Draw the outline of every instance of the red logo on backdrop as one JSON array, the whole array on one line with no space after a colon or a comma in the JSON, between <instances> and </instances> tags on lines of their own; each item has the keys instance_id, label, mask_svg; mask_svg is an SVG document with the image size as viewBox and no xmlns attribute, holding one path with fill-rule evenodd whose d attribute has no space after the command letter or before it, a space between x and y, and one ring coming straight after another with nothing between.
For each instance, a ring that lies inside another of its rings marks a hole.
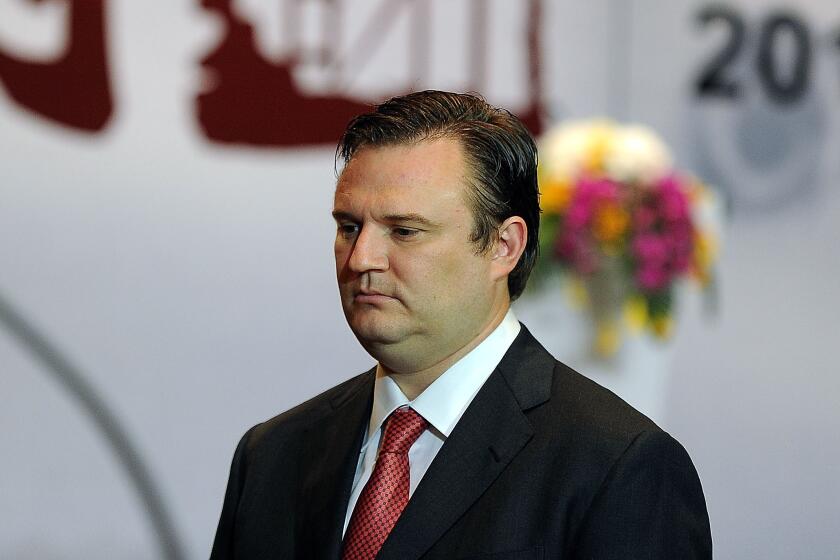
<instances>
[{"instance_id":1,"label":"red logo on backdrop","mask_svg":"<svg viewBox=\"0 0 840 560\"><path fill-rule=\"evenodd\" d=\"M0 49L0 79L13 99L22 106L38 114L75 129L86 131L100 131L106 126L113 112L113 102L107 65L105 45L106 34L104 0L62 0L68 4L67 26L69 39L67 48L56 60L49 62L38 62L22 60Z\"/></svg>"},{"instance_id":2,"label":"red logo on backdrop","mask_svg":"<svg viewBox=\"0 0 840 560\"><path fill-rule=\"evenodd\" d=\"M225 144L279 147L334 143L352 116L370 110L370 105L388 96L407 92L425 83L430 63L430 0L379 0L362 29L363 46L353 53L357 63L370 57L369 44L387 34L398 16L408 16L408 70L410 77L405 86L384 85L376 95L354 96L339 85L328 83L316 88L302 86L297 73L303 67L318 67L322 75L339 74L348 54L341 51L338 39L350 8L358 11L359 3L337 0L274 0L283 8L282 27L291 46L280 60L268 59L257 46L254 24L236 8L234 0L201 0L201 7L219 17L225 26L220 40L200 62L211 78L210 88L196 96L196 115L205 136L212 141ZM68 3L69 48L53 63L24 62L0 50L0 77L13 99L26 108L74 129L100 132L109 121L113 108L105 48L106 34L104 0L62 0ZM513 110L535 134L542 130L543 116L539 31L541 0L525 0L516 6L525 6L524 47L521 65L527 68L527 102ZM461 34L468 50L469 90L484 91L487 67L489 3L484 0L465 0L469 11L467 28ZM322 27L321 43L313 47L301 39L302 7L318 6L318 24Z\"/></svg>"},{"instance_id":3,"label":"red logo on backdrop","mask_svg":"<svg viewBox=\"0 0 840 560\"><path fill-rule=\"evenodd\" d=\"M225 35L218 46L201 62L217 79L216 88L197 97L199 120L206 135L213 140L224 143L287 146L309 144L334 143L353 116L370 110L370 104L378 100L354 100L338 88L318 95L307 93L296 83L294 76L295 66L316 58L316 63L337 73L340 67L342 55L335 44L327 42L315 48L296 47L279 62L270 62L259 51L255 43L254 28L233 10L231 0L203 0L203 6L219 15L226 24ZM364 30L364 37L379 37L385 34L398 11L416 8L410 12L409 69L414 79L422 78L428 64L428 37L429 21L428 0L382 0ZM540 0L527 0L526 47L530 100L517 114L535 134L541 132L543 115L539 50ZM471 27L463 34L470 41L471 65L474 82L482 82L487 48L487 1L472 0ZM323 35L335 39L342 28L342 11L352 7L353 3L334 0L322 0L321 24L327 31ZM296 37L301 26L299 0L291 0L284 14L284 27L288 36ZM386 92L379 98L410 91L406 90ZM483 83L475 83L471 89L481 91Z\"/></svg>"}]
</instances>

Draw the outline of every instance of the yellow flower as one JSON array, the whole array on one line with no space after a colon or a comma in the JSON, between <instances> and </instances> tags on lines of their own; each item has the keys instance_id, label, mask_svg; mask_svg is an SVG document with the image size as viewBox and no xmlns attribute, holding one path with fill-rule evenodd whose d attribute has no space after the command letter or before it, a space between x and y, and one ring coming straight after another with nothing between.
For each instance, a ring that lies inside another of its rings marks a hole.
<instances>
[{"instance_id":1,"label":"yellow flower","mask_svg":"<svg viewBox=\"0 0 840 560\"><path fill-rule=\"evenodd\" d=\"M597 354L604 357L609 357L615 354L619 347L621 338L619 325L614 321L603 321L598 324L596 328L596 335L594 343L594 349Z\"/></svg>"},{"instance_id":2,"label":"yellow flower","mask_svg":"<svg viewBox=\"0 0 840 560\"><path fill-rule=\"evenodd\" d=\"M641 332L649 320L647 303L644 298L637 296L629 297L625 303L624 310L624 317L630 331L637 334Z\"/></svg>"},{"instance_id":3,"label":"yellow flower","mask_svg":"<svg viewBox=\"0 0 840 560\"><path fill-rule=\"evenodd\" d=\"M696 273L701 284L705 286L710 280L710 272L711 266L716 258L717 252L717 241L710 235L704 235L700 232L696 232L694 242L694 260Z\"/></svg>"},{"instance_id":4,"label":"yellow flower","mask_svg":"<svg viewBox=\"0 0 840 560\"><path fill-rule=\"evenodd\" d=\"M610 151L615 139L616 133L615 126L612 122L603 120L593 122L588 132L589 134L584 163L584 168L588 171L598 173L604 170L606 156Z\"/></svg>"},{"instance_id":5,"label":"yellow flower","mask_svg":"<svg viewBox=\"0 0 840 560\"><path fill-rule=\"evenodd\" d=\"M619 204L606 204L597 209L594 216L593 225L593 233L596 239L606 244L613 244L619 240L626 230L629 222L629 215Z\"/></svg>"},{"instance_id":6,"label":"yellow flower","mask_svg":"<svg viewBox=\"0 0 840 560\"><path fill-rule=\"evenodd\" d=\"M546 181L540 183L540 205L543 211L550 214L560 214L564 212L568 206L572 196L573 189L569 183L564 181Z\"/></svg>"},{"instance_id":7,"label":"yellow flower","mask_svg":"<svg viewBox=\"0 0 840 560\"><path fill-rule=\"evenodd\" d=\"M578 278L570 275L567 279L564 287L567 299L574 308L580 309L588 307L590 304L590 300L588 291L584 282Z\"/></svg>"},{"instance_id":8,"label":"yellow flower","mask_svg":"<svg viewBox=\"0 0 840 560\"><path fill-rule=\"evenodd\" d=\"M671 336L673 329L673 318L669 315L661 315L663 316L658 316L651 319L651 328L655 335L663 339L667 339Z\"/></svg>"}]
</instances>

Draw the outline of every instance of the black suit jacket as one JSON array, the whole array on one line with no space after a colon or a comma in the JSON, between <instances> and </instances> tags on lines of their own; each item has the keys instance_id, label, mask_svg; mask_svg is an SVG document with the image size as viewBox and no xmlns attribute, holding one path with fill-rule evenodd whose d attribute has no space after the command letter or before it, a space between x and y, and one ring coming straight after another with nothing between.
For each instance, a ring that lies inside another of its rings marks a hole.
<instances>
[{"instance_id":1,"label":"black suit jacket","mask_svg":"<svg viewBox=\"0 0 840 560\"><path fill-rule=\"evenodd\" d=\"M712 558L710 528L700 481L688 455L679 443L612 393L555 360L524 328L469 406L425 474L377 558L385 560L442 559L677 559ZM236 449L211 559L339 559L343 524L363 436L372 406L374 375L373 369L249 430Z\"/></svg>"}]
</instances>

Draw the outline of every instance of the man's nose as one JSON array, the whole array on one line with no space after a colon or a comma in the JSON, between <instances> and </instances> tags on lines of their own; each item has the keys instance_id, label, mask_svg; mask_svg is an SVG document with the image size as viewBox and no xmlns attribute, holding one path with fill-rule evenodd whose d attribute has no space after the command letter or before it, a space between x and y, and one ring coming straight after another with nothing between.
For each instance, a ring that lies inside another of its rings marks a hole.
<instances>
[{"instance_id":1,"label":"man's nose","mask_svg":"<svg viewBox=\"0 0 840 560\"><path fill-rule=\"evenodd\" d=\"M349 268L354 272L361 273L373 270L388 270L387 241L381 233L370 227L362 227L353 245L350 257L348 263Z\"/></svg>"}]
</instances>

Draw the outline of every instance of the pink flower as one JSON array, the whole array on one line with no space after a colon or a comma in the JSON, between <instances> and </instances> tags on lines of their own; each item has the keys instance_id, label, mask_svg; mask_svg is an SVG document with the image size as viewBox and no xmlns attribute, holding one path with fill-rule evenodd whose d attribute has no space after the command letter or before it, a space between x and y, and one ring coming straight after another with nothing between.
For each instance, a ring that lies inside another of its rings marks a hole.
<instances>
[{"instance_id":1,"label":"pink flower","mask_svg":"<svg viewBox=\"0 0 840 560\"><path fill-rule=\"evenodd\" d=\"M674 272L679 273L685 272L690 267L691 263L690 253L684 252L676 255L673 261L673 268Z\"/></svg>"},{"instance_id":2,"label":"pink flower","mask_svg":"<svg viewBox=\"0 0 840 560\"><path fill-rule=\"evenodd\" d=\"M619 190L620 186L608 179L600 179L592 183L592 189L594 197L600 201L605 201L614 202L618 200Z\"/></svg>"},{"instance_id":3,"label":"pink flower","mask_svg":"<svg viewBox=\"0 0 840 560\"><path fill-rule=\"evenodd\" d=\"M622 245L617 248L632 260L632 279L641 291L652 292L667 289L677 276L686 272L692 265L694 246L694 230L691 219L691 203L678 175L667 176L654 184L649 189L639 190L637 185L618 183L608 178L588 175L577 178L561 226L554 241L553 251L556 258L580 275L587 276L597 271L604 258L604 249L598 241L596 217L605 207L622 207L629 215L629 246Z\"/></svg>"},{"instance_id":4,"label":"pink flower","mask_svg":"<svg viewBox=\"0 0 840 560\"><path fill-rule=\"evenodd\" d=\"M658 185L658 201L661 214L666 221L678 221L687 219L689 214L689 202L681 184L676 177L672 175L661 180Z\"/></svg>"},{"instance_id":5,"label":"pink flower","mask_svg":"<svg viewBox=\"0 0 840 560\"><path fill-rule=\"evenodd\" d=\"M573 233L568 231L557 238L554 248L555 254L560 261L564 262L570 266L577 272L583 275L588 275L597 270L599 256L597 250L593 247L591 242L584 233Z\"/></svg>"},{"instance_id":6,"label":"pink flower","mask_svg":"<svg viewBox=\"0 0 840 560\"><path fill-rule=\"evenodd\" d=\"M640 205L635 211L633 217L634 225L637 230L646 230L652 228L656 220L656 213L650 206Z\"/></svg>"},{"instance_id":7,"label":"pink flower","mask_svg":"<svg viewBox=\"0 0 840 560\"><path fill-rule=\"evenodd\" d=\"M637 236L632 243L633 251L641 263L642 267L649 265L662 265L665 261L668 254L666 241L660 236L650 233L645 233Z\"/></svg>"},{"instance_id":8,"label":"pink flower","mask_svg":"<svg viewBox=\"0 0 840 560\"><path fill-rule=\"evenodd\" d=\"M662 268L654 266L643 266L636 271L636 279L640 287L646 291L656 291L666 286L669 279L667 274Z\"/></svg>"},{"instance_id":9,"label":"pink flower","mask_svg":"<svg viewBox=\"0 0 840 560\"><path fill-rule=\"evenodd\" d=\"M566 221L564 225L570 229L575 230L583 229L589 221L592 213L592 209L579 201L573 201L571 206L568 211Z\"/></svg>"},{"instance_id":10,"label":"pink flower","mask_svg":"<svg viewBox=\"0 0 840 560\"><path fill-rule=\"evenodd\" d=\"M554 252L559 260L571 263L574 259L576 253L574 239L572 235L567 234L558 236L554 245Z\"/></svg>"}]
</instances>

